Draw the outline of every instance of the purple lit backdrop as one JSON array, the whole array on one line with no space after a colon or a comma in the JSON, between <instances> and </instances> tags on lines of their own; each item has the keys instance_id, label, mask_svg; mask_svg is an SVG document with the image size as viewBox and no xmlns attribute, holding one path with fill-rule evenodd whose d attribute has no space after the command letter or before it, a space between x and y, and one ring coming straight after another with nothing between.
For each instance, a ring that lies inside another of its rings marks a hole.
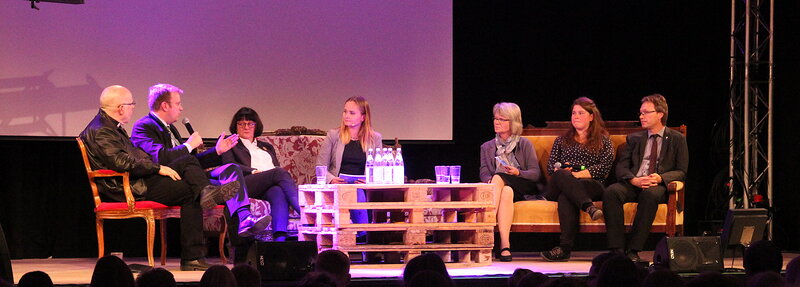
<instances>
[{"instance_id":1,"label":"purple lit backdrop","mask_svg":"<svg viewBox=\"0 0 800 287\"><path fill-rule=\"evenodd\" d=\"M0 135L76 136L96 112L99 92L106 85L121 84L131 89L137 102L135 119L145 115L147 87L158 82L172 83L184 89L184 113L204 137L213 137L226 129L232 115L240 106L249 106L259 111L268 130L296 125L326 129L338 126L343 100L354 95L365 96L372 104L375 128L387 138L448 140L452 138L452 1L243 1L175 1L147 0L129 1L87 0L85 5L39 3L40 11L31 10L24 1L6 1L0 8L0 99Z\"/></svg>"}]
</instances>

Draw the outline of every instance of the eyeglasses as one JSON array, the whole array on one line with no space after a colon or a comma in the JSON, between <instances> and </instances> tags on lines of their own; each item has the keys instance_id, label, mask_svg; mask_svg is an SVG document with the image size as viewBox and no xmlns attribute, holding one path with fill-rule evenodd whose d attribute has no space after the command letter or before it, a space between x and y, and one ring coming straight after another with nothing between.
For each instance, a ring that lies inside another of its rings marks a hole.
<instances>
[{"instance_id":1,"label":"eyeglasses","mask_svg":"<svg viewBox=\"0 0 800 287\"><path fill-rule=\"evenodd\" d=\"M640 111L638 114L639 116L648 115L652 113L658 112L656 111Z\"/></svg>"},{"instance_id":2,"label":"eyeglasses","mask_svg":"<svg viewBox=\"0 0 800 287\"><path fill-rule=\"evenodd\" d=\"M236 124L239 127L243 127L241 128L247 127L252 128L256 126L256 123L252 122L240 122Z\"/></svg>"},{"instance_id":3,"label":"eyeglasses","mask_svg":"<svg viewBox=\"0 0 800 287\"><path fill-rule=\"evenodd\" d=\"M508 119L496 118L496 116L493 120L496 121L507 122L511 121Z\"/></svg>"},{"instance_id":4,"label":"eyeglasses","mask_svg":"<svg viewBox=\"0 0 800 287\"><path fill-rule=\"evenodd\" d=\"M130 105L131 106L135 106L136 104L136 102L133 102L129 103L121 103L120 106Z\"/></svg>"}]
</instances>

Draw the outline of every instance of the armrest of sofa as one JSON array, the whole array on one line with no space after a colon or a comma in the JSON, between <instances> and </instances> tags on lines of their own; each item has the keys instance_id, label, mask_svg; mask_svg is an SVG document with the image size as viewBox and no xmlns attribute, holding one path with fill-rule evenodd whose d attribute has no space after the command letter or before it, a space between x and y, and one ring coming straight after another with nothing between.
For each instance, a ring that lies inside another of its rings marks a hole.
<instances>
[{"instance_id":1,"label":"armrest of sofa","mask_svg":"<svg viewBox=\"0 0 800 287\"><path fill-rule=\"evenodd\" d=\"M668 202L668 206L671 210L675 210L678 212L683 212L684 204L684 183L681 181L672 181L667 186L667 190L669 198ZM674 205L673 201L674 199Z\"/></svg>"},{"instance_id":2,"label":"armrest of sofa","mask_svg":"<svg viewBox=\"0 0 800 287\"><path fill-rule=\"evenodd\" d=\"M673 236L682 234L682 230L680 233L676 225L677 214L683 212L684 196L684 183L680 181L672 181L667 186L668 200L667 204L666 225L666 234L669 236Z\"/></svg>"}]
</instances>

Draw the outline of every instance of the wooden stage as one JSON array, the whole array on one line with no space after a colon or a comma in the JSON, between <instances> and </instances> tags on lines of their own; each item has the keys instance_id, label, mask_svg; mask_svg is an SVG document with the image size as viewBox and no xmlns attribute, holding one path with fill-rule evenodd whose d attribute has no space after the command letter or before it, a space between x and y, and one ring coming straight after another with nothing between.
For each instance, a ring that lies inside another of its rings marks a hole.
<instances>
[{"instance_id":1,"label":"wooden stage","mask_svg":"<svg viewBox=\"0 0 800 287\"><path fill-rule=\"evenodd\" d=\"M573 252L572 260L568 262L547 262L542 260L537 253L526 253L520 252L514 253L514 262L501 262L493 261L492 265L472 267L448 267L449 274L457 281L459 286L503 286L507 277L517 268L525 268L555 276L563 274L569 274L575 276L586 276L591 265L592 258L602 252L596 251L586 251L582 252ZM30 259L12 260L12 266L16 280L27 272L38 270L48 273L56 285L86 285L90 282L96 258L57 258L53 259ZM395 286L397 278L402 277L402 264L377 268L355 267L351 269L353 280L353 286L369 286L373 285L388 286ZM179 258L170 258L164 267L172 272L180 285L192 285L200 280L203 272L199 271L179 271ZM731 266L731 259L726 259L724 263L726 268L742 268L741 258L737 258ZM147 264L146 258L124 258L128 264ZM784 266L793 258L799 255L796 253L784 253ZM641 252L643 260L652 258L652 252ZM291 284L272 284L266 281L264 286L291 286ZM219 258L209 258L212 263L219 262ZM681 274L690 278L696 274ZM474 284L468 283L474 280Z\"/></svg>"}]
</instances>

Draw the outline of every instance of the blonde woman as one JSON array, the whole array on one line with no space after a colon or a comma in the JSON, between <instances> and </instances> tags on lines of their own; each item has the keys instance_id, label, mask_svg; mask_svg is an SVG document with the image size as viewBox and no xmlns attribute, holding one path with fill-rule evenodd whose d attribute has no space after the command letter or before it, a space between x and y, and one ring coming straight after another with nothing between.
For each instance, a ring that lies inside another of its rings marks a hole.
<instances>
[{"instance_id":1,"label":"blonde woman","mask_svg":"<svg viewBox=\"0 0 800 287\"><path fill-rule=\"evenodd\" d=\"M382 135L372 129L370 108L368 102L362 97L351 97L346 100L343 109L341 122L339 127L328 131L327 136L321 147L317 160L317 165L328 167L327 184L341 184L348 183L338 175L340 174L361 175L365 174L366 153L369 148L382 148ZM368 223L367 210L351 210L351 220L355 223ZM356 197L359 202L367 201L363 190L359 189ZM354 183L364 183L360 180Z\"/></svg>"},{"instance_id":2,"label":"blonde woman","mask_svg":"<svg viewBox=\"0 0 800 287\"><path fill-rule=\"evenodd\" d=\"M514 208L514 202L524 200L526 195L538 194L539 189L538 182L541 174L536 153L532 144L528 139L521 137L522 127L521 112L519 106L514 103L502 102L493 106L493 118L495 138L484 143L481 147L481 156L480 175L481 181L491 183L495 186L494 204L497 208L497 222L500 235L500 247L496 257L501 261L507 262L512 260L509 237Z\"/></svg>"}]
</instances>

